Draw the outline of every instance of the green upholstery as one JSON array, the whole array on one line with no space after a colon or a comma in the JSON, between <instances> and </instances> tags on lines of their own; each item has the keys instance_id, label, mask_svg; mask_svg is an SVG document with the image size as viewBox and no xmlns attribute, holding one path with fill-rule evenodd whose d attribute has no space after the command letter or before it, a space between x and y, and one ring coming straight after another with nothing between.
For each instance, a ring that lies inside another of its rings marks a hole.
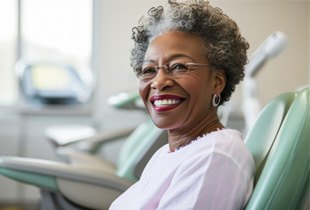
<instances>
[{"instance_id":1,"label":"green upholstery","mask_svg":"<svg viewBox=\"0 0 310 210\"><path fill-rule=\"evenodd\" d=\"M292 102L295 98L296 94L292 92L284 93L278 96L268 103L261 112L256 121L252 129L245 138L245 142L253 157L255 162L256 170L255 175L256 173L256 179L258 178L264 165L268 153L276 137L280 127Z\"/></svg>"},{"instance_id":2,"label":"green upholstery","mask_svg":"<svg viewBox=\"0 0 310 210\"><path fill-rule=\"evenodd\" d=\"M120 153L120 155L117 161L117 168L119 168L123 166L125 164L132 154L132 151L134 151L141 141L142 136L146 136L150 129L151 129L155 126L150 122L148 123L144 123L137 127L133 132L126 140L126 141L122 147Z\"/></svg>"},{"instance_id":3,"label":"green upholstery","mask_svg":"<svg viewBox=\"0 0 310 210\"><path fill-rule=\"evenodd\" d=\"M137 181L138 177L135 170L142 170L140 169L136 169L137 164L138 166L138 161L143 161L151 157L142 158L150 149L153 145L151 144L155 144L156 150L161 146L167 143L167 135L165 131L158 129L149 118L148 121L137 128L129 137L124 144L121 149L119 158L117 163L117 167L116 173L119 177L123 177L129 180L133 181ZM158 139L155 142L154 139ZM139 172L138 175L142 175ZM143 166L144 167L147 161Z\"/></svg>"},{"instance_id":4,"label":"green upholstery","mask_svg":"<svg viewBox=\"0 0 310 210\"><path fill-rule=\"evenodd\" d=\"M53 176L45 175L37 173L23 171L17 170L12 169L0 168L0 174L2 174L2 175L21 182L37 186L41 188L47 189L49 190L56 191L58 188L56 179Z\"/></svg>"},{"instance_id":5,"label":"green upholstery","mask_svg":"<svg viewBox=\"0 0 310 210\"><path fill-rule=\"evenodd\" d=\"M301 209L303 202L307 193L307 189L309 185L310 166L309 139L309 109L310 105L309 88L305 89L297 93L287 113L283 118L282 123L273 143L269 139L265 139L267 130L264 122L268 124L273 118L275 113L263 111L252 131L246 139L246 143L252 153L257 164L257 172L255 185L253 193L247 205L246 210L296 210ZM291 102L289 94L285 94L275 99L272 103L285 103L287 107Z\"/></svg>"},{"instance_id":6,"label":"green upholstery","mask_svg":"<svg viewBox=\"0 0 310 210\"><path fill-rule=\"evenodd\" d=\"M92 209L102 209L106 210L111 203L140 177L143 169L151 156L158 148L167 143L167 132L156 127L149 118L147 121L142 124L126 139L120 152L119 160L116 166L111 167L111 164L105 164L105 161L93 155L77 151L65 150L63 152L67 151L78 161L71 164L45 160L17 157L0 157L0 174L15 180L21 182L36 186L45 192L51 192L56 195L64 197L73 205L78 205ZM43 204L45 199L43 198Z\"/></svg>"}]
</instances>

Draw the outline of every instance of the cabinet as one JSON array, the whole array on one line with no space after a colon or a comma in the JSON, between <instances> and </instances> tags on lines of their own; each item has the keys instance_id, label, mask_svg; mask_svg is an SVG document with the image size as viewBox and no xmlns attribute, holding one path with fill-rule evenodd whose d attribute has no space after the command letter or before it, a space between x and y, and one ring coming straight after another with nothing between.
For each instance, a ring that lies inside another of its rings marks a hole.
<instances>
[{"instance_id":1,"label":"cabinet","mask_svg":"<svg viewBox=\"0 0 310 210\"><path fill-rule=\"evenodd\" d=\"M19 143L18 145L19 137L19 119L18 115L15 114L9 110L5 109L0 114L0 154L1 156L6 155L16 155L19 149ZM18 183L6 178L2 176L0 176L0 203L1 205L1 200L12 201L18 197L19 196L17 191L18 187Z\"/></svg>"}]
</instances>

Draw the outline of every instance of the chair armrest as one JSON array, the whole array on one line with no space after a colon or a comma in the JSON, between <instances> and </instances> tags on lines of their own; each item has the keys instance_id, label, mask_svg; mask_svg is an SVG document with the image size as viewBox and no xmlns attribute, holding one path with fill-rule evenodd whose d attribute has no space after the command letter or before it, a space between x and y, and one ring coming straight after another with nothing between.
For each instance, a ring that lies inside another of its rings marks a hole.
<instances>
[{"instance_id":1,"label":"chair armrest","mask_svg":"<svg viewBox=\"0 0 310 210\"><path fill-rule=\"evenodd\" d=\"M98 151L104 144L115 141L115 140L119 140L128 136L137 128L129 128L127 129L113 131L106 133L99 133L93 136L83 140L79 142L83 151L87 151L90 153L94 154L98 152Z\"/></svg>"},{"instance_id":2,"label":"chair armrest","mask_svg":"<svg viewBox=\"0 0 310 210\"><path fill-rule=\"evenodd\" d=\"M123 138L129 135L136 128L131 128L120 130L108 132L93 134L87 126L76 126L76 129L83 129L82 134L75 134L71 136L67 133L73 133L74 126L61 128L61 126L55 126L46 130L46 134L47 138L53 146L57 148L72 145L82 144L83 150L96 151L102 144Z\"/></svg>"},{"instance_id":3,"label":"chair armrest","mask_svg":"<svg viewBox=\"0 0 310 210\"><path fill-rule=\"evenodd\" d=\"M78 125L70 124L68 125L59 125L49 126L49 127L45 129L44 135L55 148L75 143L93 136L96 134L96 130L92 127L87 125Z\"/></svg>"},{"instance_id":4,"label":"chair armrest","mask_svg":"<svg viewBox=\"0 0 310 210\"><path fill-rule=\"evenodd\" d=\"M61 158L63 160L71 165L78 165L80 166L85 165L89 167L92 167L96 169L101 168L113 174L115 174L116 168L115 164L109 161L105 160L98 156L93 154L91 154L81 151L76 150L72 148L66 147L62 147L57 149L57 153Z\"/></svg>"},{"instance_id":5,"label":"chair armrest","mask_svg":"<svg viewBox=\"0 0 310 210\"><path fill-rule=\"evenodd\" d=\"M59 193L74 204L92 209L107 209L116 198L129 187L134 184L128 180L119 177L110 172L109 172L104 169L86 165L70 165L63 163L53 161L28 158L14 157L0 157L0 174L18 181L36 186L42 189Z\"/></svg>"},{"instance_id":6,"label":"chair armrest","mask_svg":"<svg viewBox=\"0 0 310 210\"><path fill-rule=\"evenodd\" d=\"M49 189L58 190L59 188L56 183L58 178L70 180L77 182L81 182L86 184L97 185L97 186L111 188L123 192L133 183L125 179L119 177L101 168L95 168L91 166L83 165L71 165L54 161L34 159L32 158L10 157L4 156L6 157L0 157L0 174L14 179L18 181L23 182L34 185L40 188L44 188L47 187L43 184L42 186L42 180L37 180L34 178L42 177L43 179L51 181L53 183ZM19 175L27 175L27 177L21 176Z\"/></svg>"}]
</instances>

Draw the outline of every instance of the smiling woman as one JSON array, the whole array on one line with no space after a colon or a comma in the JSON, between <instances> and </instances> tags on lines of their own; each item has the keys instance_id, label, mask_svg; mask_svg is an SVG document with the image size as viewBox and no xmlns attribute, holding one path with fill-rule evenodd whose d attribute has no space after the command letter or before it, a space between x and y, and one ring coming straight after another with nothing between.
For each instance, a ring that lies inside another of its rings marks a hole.
<instances>
[{"instance_id":1,"label":"smiling woman","mask_svg":"<svg viewBox=\"0 0 310 210\"><path fill-rule=\"evenodd\" d=\"M214 8L206 1L187 1L183 2L168 1L168 5L150 9L147 17L140 19L139 26L133 28L133 37L135 45L131 53L131 64L139 80L139 92L151 118L157 127L167 130L168 134L167 144L158 150L146 166L140 180L119 197L111 206L109 210L134 209L144 210L183 209L237 210L243 208L252 192L254 168L253 158L244 144L239 131L226 128L222 125L217 114L217 108L229 99L237 84L244 78L244 66L247 60L246 50L250 47L240 34L236 23L226 15L218 8Z\"/></svg>"}]
</instances>

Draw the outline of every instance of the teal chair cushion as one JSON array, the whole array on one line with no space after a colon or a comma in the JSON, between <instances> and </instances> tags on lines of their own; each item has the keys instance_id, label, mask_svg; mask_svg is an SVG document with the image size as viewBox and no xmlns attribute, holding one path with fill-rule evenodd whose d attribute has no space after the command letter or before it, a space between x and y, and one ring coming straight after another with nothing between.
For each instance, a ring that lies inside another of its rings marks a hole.
<instances>
[{"instance_id":1,"label":"teal chair cushion","mask_svg":"<svg viewBox=\"0 0 310 210\"><path fill-rule=\"evenodd\" d=\"M167 138L163 141L159 138L164 131L156 127L149 118L147 123L141 124L139 128L134 131L129 137L124 144L121 149L120 156L118 160L117 165L116 173L119 177L123 177L134 182L139 178L139 177L135 171L139 161L143 160L142 156L144 156L146 152L151 148L153 143L157 144L156 147L159 147L165 143L163 142L167 142Z\"/></svg>"},{"instance_id":2,"label":"teal chair cushion","mask_svg":"<svg viewBox=\"0 0 310 210\"><path fill-rule=\"evenodd\" d=\"M245 138L245 142L252 155L255 162L256 170L256 175L255 180L258 179L265 162L268 153L276 137L287 112L289 109L293 100L295 99L296 93L292 92L287 92L289 93L284 93L278 96L268 103L261 112L256 121L253 127Z\"/></svg>"},{"instance_id":3,"label":"teal chair cushion","mask_svg":"<svg viewBox=\"0 0 310 210\"><path fill-rule=\"evenodd\" d=\"M252 195L246 207L247 210L280 210L284 209L289 210L297 210L302 208L303 202L307 193L307 189L309 185L310 166L309 139L309 116L309 104L310 100L309 93L309 88L305 88L304 90L298 93L287 113L282 123L275 140L271 147L269 152L264 160L265 164L263 165ZM252 148L254 144L250 138L247 143ZM256 127L254 129L258 129L262 132L266 131ZM268 118L266 118L266 122L268 122Z\"/></svg>"}]
</instances>

